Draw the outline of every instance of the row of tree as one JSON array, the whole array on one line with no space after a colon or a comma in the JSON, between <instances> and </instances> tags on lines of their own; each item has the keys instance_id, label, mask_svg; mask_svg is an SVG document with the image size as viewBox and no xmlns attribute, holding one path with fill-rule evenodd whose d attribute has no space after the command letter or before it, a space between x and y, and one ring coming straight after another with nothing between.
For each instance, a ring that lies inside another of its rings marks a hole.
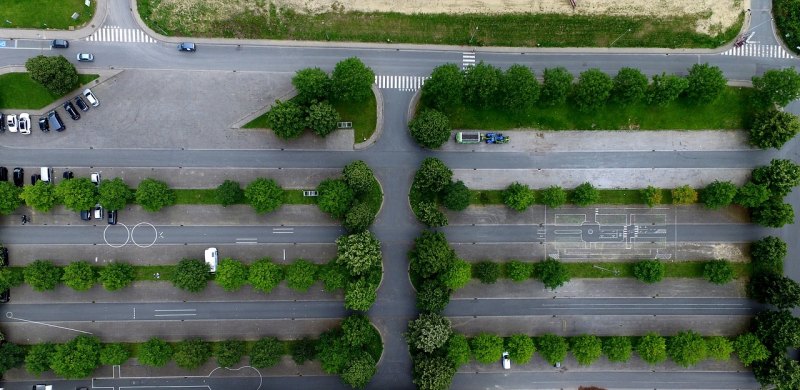
<instances>
[{"instance_id":1,"label":"row of tree","mask_svg":"<svg viewBox=\"0 0 800 390\"><path fill-rule=\"evenodd\" d=\"M4 267L0 268L0 290L5 290L9 288L18 286L24 282L31 286L36 291L50 291L55 289L60 282L77 291L85 291L90 289L99 282L107 291L115 291L127 287L136 279L136 271L132 265L122 262L114 262L102 267L92 266L88 261L75 261L64 267L60 267L47 260L37 260L20 269Z\"/></svg>"}]
</instances>

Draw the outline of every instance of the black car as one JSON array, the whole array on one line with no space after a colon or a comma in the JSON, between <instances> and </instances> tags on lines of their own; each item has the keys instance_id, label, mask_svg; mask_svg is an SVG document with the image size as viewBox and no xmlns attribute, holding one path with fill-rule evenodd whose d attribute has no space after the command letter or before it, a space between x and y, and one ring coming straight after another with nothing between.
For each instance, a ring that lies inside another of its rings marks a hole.
<instances>
[{"instance_id":1,"label":"black car","mask_svg":"<svg viewBox=\"0 0 800 390\"><path fill-rule=\"evenodd\" d=\"M179 51L188 52L194 52L196 51L196 47L194 43L190 42L183 42L178 45L178 49Z\"/></svg>"},{"instance_id":2,"label":"black car","mask_svg":"<svg viewBox=\"0 0 800 390\"><path fill-rule=\"evenodd\" d=\"M24 169L19 167L18 167L14 169L13 174L13 179L15 186L20 187L22 187L24 183Z\"/></svg>"},{"instance_id":3,"label":"black car","mask_svg":"<svg viewBox=\"0 0 800 390\"><path fill-rule=\"evenodd\" d=\"M92 216L92 211L90 210L83 210L80 212L80 216L81 220L88 221L90 221Z\"/></svg>"},{"instance_id":4,"label":"black car","mask_svg":"<svg viewBox=\"0 0 800 390\"><path fill-rule=\"evenodd\" d=\"M8 181L8 169L5 167L0 166L0 181Z\"/></svg>"},{"instance_id":5,"label":"black car","mask_svg":"<svg viewBox=\"0 0 800 390\"><path fill-rule=\"evenodd\" d=\"M31 185L35 185L40 179L41 181L41 175L39 174L35 174L31 175Z\"/></svg>"},{"instance_id":6,"label":"black car","mask_svg":"<svg viewBox=\"0 0 800 390\"><path fill-rule=\"evenodd\" d=\"M51 47L54 48L68 48L70 43L66 40L60 39L56 39L51 42Z\"/></svg>"},{"instance_id":7,"label":"black car","mask_svg":"<svg viewBox=\"0 0 800 390\"><path fill-rule=\"evenodd\" d=\"M73 104L69 101L68 101L63 104L63 107L67 112L73 120L78 120L80 119L80 115Z\"/></svg>"},{"instance_id":8,"label":"black car","mask_svg":"<svg viewBox=\"0 0 800 390\"><path fill-rule=\"evenodd\" d=\"M111 225L116 225L117 223L117 217L118 213L117 210L109 210L107 214L108 224Z\"/></svg>"},{"instance_id":9,"label":"black car","mask_svg":"<svg viewBox=\"0 0 800 390\"><path fill-rule=\"evenodd\" d=\"M56 110L51 110L53 111L48 112L47 116L48 120L48 128L56 130L58 132L64 131L66 128L60 116Z\"/></svg>"},{"instance_id":10,"label":"black car","mask_svg":"<svg viewBox=\"0 0 800 390\"><path fill-rule=\"evenodd\" d=\"M8 251L8 249L4 247L0 247L0 265L4 266L8 266L9 262Z\"/></svg>"},{"instance_id":11,"label":"black car","mask_svg":"<svg viewBox=\"0 0 800 390\"><path fill-rule=\"evenodd\" d=\"M4 114L0 113L0 132L4 132L5 130L5 118Z\"/></svg>"},{"instance_id":12,"label":"black car","mask_svg":"<svg viewBox=\"0 0 800 390\"><path fill-rule=\"evenodd\" d=\"M0 303L5 303L9 302L10 298L10 289L8 289L0 293Z\"/></svg>"},{"instance_id":13,"label":"black car","mask_svg":"<svg viewBox=\"0 0 800 390\"><path fill-rule=\"evenodd\" d=\"M47 118L43 116L40 116L38 120L38 124L41 131L46 132L50 131L49 130L49 126Z\"/></svg>"},{"instance_id":14,"label":"black car","mask_svg":"<svg viewBox=\"0 0 800 390\"><path fill-rule=\"evenodd\" d=\"M76 96L74 99L75 104L77 105L80 110L85 112L89 110L89 106L86 103L81 96Z\"/></svg>"},{"instance_id":15,"label":"black car","mask_svg":"<svg viewBox=\"0 0 800 390\"><path fill-rule=\"evenodd\" d=\"M65 179L72 179L74 176L73 172L71 171L65 171L62 176Z\"/></svg>"}]
</instances>

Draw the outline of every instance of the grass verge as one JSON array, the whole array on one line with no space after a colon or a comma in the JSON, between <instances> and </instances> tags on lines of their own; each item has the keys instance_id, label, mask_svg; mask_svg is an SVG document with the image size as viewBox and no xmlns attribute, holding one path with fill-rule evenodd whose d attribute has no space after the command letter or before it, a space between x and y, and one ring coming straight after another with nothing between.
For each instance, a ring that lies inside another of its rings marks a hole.
<instances>
[{"instance_id":1,"label":"grass verge","mask_svg":"<svg viewBox=\"0 0 800 390\"><path fill-rule=\"evenodd\" d=\"M216 189L174 189L176 196L176 204L191 205L203 205L220 204L216 198ZM303 190L295 189L284 190L284 197L283 204L298 205L307 205L316 204L316 197L303 197ZM248 204L244 201L238 204Z\"/></svg>"},{"instance_id":2,"label":"grass verge","mask_svg":"<svg viewBox=\"0 0 800 390\"><path fill-rule=\"evenodd\" d=\"M80 26L90 21L96 9L96 1L92 1L89 7L85 5L84 0L3 0L0 9L0 23L3 23L3 28L23 28L67 30L71 26ZM72 20L72 15L77 12L79 16L76 20Z\"/></svg>"},{"instance_id":3,"label":"grass verge","mask_svg":"<svg viewBox=\"0 0 800 390\"><path fill-rule=\"evenodd\" d=\"M49 91L29 77L28 73L20 72L15 73L8 73L0 75L0 104L0 109L40 109L63 97L49 93ZM79 74L79 83L81 86L85 85L99 77L97 74Z\"/></svg>"}]
</instances>

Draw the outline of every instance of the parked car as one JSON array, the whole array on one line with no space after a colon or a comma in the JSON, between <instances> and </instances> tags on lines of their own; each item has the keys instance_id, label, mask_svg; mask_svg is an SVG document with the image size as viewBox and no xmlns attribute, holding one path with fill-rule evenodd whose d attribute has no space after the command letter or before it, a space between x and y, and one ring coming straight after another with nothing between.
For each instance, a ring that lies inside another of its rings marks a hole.
<instances>
[{"instance_id":1,"label":"parked car","mask_svg":"<svg viewBox=\"0 0 800 390\"><path fill-rule=\"evenodd\" d=\"M19 167L18 167L14 169L13 174L13 179L15 186L20 187L22 187L24 183L24 169Z\"/></svg>"},{"instance_id":2,"label":"parked car","mask_svg":"<svg viewBox=\"0 0 800 390\"><path fill-rule=\"evenodd\" d=\"M95 184L95 185L99 187L101 180L101 176L99 172L92 172L90 176L91 182Z\"/></svg>"},{"instance_id":3,"label":"parked car","mask_svg":"<svg viewBox=\"0 0 800 390\"><path fill-rule=\"evenodd\" d=\"M40 116L38 120L39 127L42 132L49 132L49 124L46 116Z\"/></svg>"},{"instance_id":4,"label":"parked car","mask_svg":"<svg viewBox=\"0 0 800 390\"><path fill-rule=\"evenodd\" d=\"M117 223L118 210L109 210L107 214L108 218L108 224L111 225L116 225Z\"/></svg>"},{"instance_id":5,"label":"parked car","mask_svg":"<svg viewBox=\"0 0 800 390\"><path fill-rule=\"evenodd\" d=\"M196 50L196 46L194 43L190 42L183 42L178 45L178 50L184 52L195 52Z\"/></svg>"},{"instance_id":6,"label":"parked car","mask_svg":"<svg viewBox=\"0 0 800 390\"><path fill-rule=\"evenodd\" d=\"M30 133L30 117L28 113L22 113L19 115L18 126L18 130L21 134L25 135L29 135Z\"/></svg>"},{"instance_id":7,"label":"parked car","mask_svg":"<svg viewBox=\"0 0 800 390\"><path fill-rule=\"evenodd\" d=\"M10 289L7 289L1 293L0 294L0 303L6 303L10 301Z\"/></svg>"},{"instance_id":8,"label":"parked car","mask_svg":"<svg viewBox=\"0 0 800 390\"><path fill-rule=\"evenodd\" d=\"M85 112L89 110L89 106L86 103L81 96L76 96L73 100L77 106L80 110Z\"/></svg>"},{"instance_id":9,"label":"parked car","mask_svg":"<svg viewBox=\"0 0 800 390\"><path fill-rule=\"evenodd\" d=\"M18 125L17 116L12 114L11 115L7 115L6 120L6 124L8 128L9 132L17 132L17 127Z\"/></svg>"},{"instance_id":10,"label":"parked car","mask_svg":"<svg viewBox=\"0 0 800 390\"><path fill-rule=\"evenodd\" d=\"M82 62L93 62L94 58L93 54L89 53L78 53L77 56L77 61Z\"/></svg>"},{"instance_id":11,"label":"parked car","mask_svg":"<svg viewBox=\"0 0 800 390\"><path fill-rule=\"evenodd\" d=\"M8 170L6 167L2 166L0 166L0 181L8 181Z\"/></svg>"},{"instance_id":12,"label":"parked car","mask_svg":"<svg viewBox=\"0 0 800 390\"><path fill-rule=\"evenodd\" d=\"M72 179L74 176L73 172L68 170L69 171L64 171L62 176L64 180L65 179Z\"/></svg>"},{"instance_id":13,"label":"parked car","mask_svg":"<svg viewBox=\"0 0 800 390\"><path fill-rule=\"evenodd\" d=\"M502 355L502 362L503 368L507 370L510 369L510 363L509 352L503 352Z\"/></svg>"},{"instance_id":14,"label":"parked car","mask_svg":"<svg viewBox=\"0 0 800 390\"><path fill-rule=\"evenodd\" d=\"M94 209L94 218L97 219L102 219L104 216L104 212L103 208L100 204L96 204L95 208Z\"/></svg>"},{"instance_id":15,"label":"parked car","mask_svg":"<svg viewBox=\"0 0 800 390\"><path fill-rule=\"evenodd\" d=\"M41 167L40 170L40 179L47 183L54 184L53 169L49 167Z\"/></svg>"},{"instance_id":16,"label":"parked car","mask_svg":"<svg viewBox=\"0 0 800 390\"><path fill-rule=\"evenodd\" d=\"M3 113L0 113L0 132L4 132L5 130L5 117Z\"/></svg>"},{"instance_id":17,"label":"parked car","mask_svg":"<svg viewBox=\"0 0 800 390\"><path fill-rule=\"evenodd\" d=\"M99 102L98 100L91 90L91 89L88 88L83 91L84 98L85 97L93 107L95 107L99 106Z\"/></svg>"},{"instance_id":18,"label":"parked car","mask_svg":"<svg viewBox=\"0 0 800 390\"><path fill-rule=\"evenodd\" d=\"M69 47L69 42L66 40L60 39L56 39L51 42L51 47L54 48L65 48L65 49Z\"/></svg>"},{"instance_id":19,"label":"parked car","mask_svg":"<svg viewBox=\"0 0 800 390\"><path fill-rule=\"evenodd\" d=\"M41 175L37 174L32 174L30 180L31 178L31 185L35 185L40 179L41 181Z\"/></svg>"},{"instance_id":20,"label":"parked car","mask_svg":"<svg viewBox=\"0 0 800 390\"><path fill-rule=\"evenodd\" d=\"M80 216L81 220L88 221L92 220L91 219L92 214L91 210L83 210L80 212Z\"/></svg>"},{"instance_id":21,"label":"parked car","mask_svg":"<svg viewBox=\"0 0 800 390\"><path fill-rule=\"evenodd\" d=\"M58 132L65 131L66 127L56 110L52 110L47 114L48 120L48 125L49 129L53 129Z\"/></svg>"},{"instance_id":22,"label":"parked car","mask_svg":"<svg viewBox=\"0 0 800 390\"><path fill-rule=\"evenodd\" d=\"M68 101L63 104L63 107L68 114L70 115L71 119L75 120L79 120L80 119L80 115L77 111L74 105L69 101Z\"/></svg>"},{"instance_id":23,"label":"parked car","mask_svg":"<svg viewBox=\"0 0 800 390\"><path fill-rule=\"evenodd\" d=\"M4 266L8 266L9 264L8 249L4 247L0 246L0 265Z\"/></svg>"}]
</instances>

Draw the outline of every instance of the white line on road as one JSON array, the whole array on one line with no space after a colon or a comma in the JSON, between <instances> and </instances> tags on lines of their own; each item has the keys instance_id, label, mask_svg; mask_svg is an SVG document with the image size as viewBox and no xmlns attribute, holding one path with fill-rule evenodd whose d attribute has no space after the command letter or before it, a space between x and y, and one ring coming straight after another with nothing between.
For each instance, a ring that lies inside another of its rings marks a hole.
<instances>
[{"instance_id":1,"label":"white line on road","mask_svg":"<svg viewBox=\"0 0 800 390\"><path fill-rule=\"evenodd\" d=\"M273 228L273 234L292 234L294 229L295 228Z\"/></svg>"},{"instance_id":2,"label":"white line on road","mask_svg":"<svg viewBox=\"0 0 800 390\"><path fill-rule=\"evenodd\" d=\"M74 329L45 323L36 321L21 319L23 318L17 318L13 317L12 313L8 312L6 316L10 319L12 319L24 322L37 324L67 330L87 334L92 334L91 332Z\"/></svg>"},{"instance_id":3,"label":"white line on road","mask_svg":"<svg viewBox=\"0 0 800 390\"><path fill-rule=\"evenodd\" d=\"M154 309L154 311L159 312L169 312L176 311L180 312L181 311L191 311L193 312L197 310L195 309Z\"/></svg>"},{"instance_id":4,"label":"white line on road","mask_svg":"<svg viewBox=\"0 0 800 390\"><path fill-rule=\"evenodd\" d=\"M167 317L186 316L196 316L196 313L185 313L183 314L177 313L175 314L155 314L154 317Z\"/></svg>"}]
</instances>

